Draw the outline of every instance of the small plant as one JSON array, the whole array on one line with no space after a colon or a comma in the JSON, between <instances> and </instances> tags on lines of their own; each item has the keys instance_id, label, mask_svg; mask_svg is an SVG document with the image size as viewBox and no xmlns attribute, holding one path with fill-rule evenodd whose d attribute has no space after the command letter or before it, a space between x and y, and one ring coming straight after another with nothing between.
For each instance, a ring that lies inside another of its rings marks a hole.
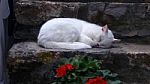
<instances>
[{"instance_id":1,"label":"small plant","mask_svg":"<svg viewBox=\"0 0 150 84\"><path fill-rule=\"evenodd\" d=\"M117 74L113 73L112 74L109 70L105 70L101 69L101 65L102 65L101 61L94 59L91 58L86 56L75 56L77 57L73 57L68 59L65 58L61 59L59 64L58 65L54 70L50 70L50 72L48 75L50 80L51 78L50 84L119 84L122 82L117 79Z\"/></svg>"}]
</instances>

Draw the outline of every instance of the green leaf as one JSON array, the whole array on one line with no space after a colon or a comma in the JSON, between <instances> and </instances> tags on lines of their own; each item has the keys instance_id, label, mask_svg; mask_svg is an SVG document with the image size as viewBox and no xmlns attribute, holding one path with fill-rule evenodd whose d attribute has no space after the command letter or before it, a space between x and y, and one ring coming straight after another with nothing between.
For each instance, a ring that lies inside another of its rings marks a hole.
<instances>
[{"instance_id":1,"label":"green leaf","mask_svg":"<svg viewBox=\"0 0 150 84\"><path fill-rule=\"evenodd\" d=\"M111 74L108 75L112 77L117 77L119 75L115 73L111 73Z\"/></svg>"},{"instance_id":2,"label":"green leaf","mask_svg":"<svg viewBox=\"0 0 150 84\"><path fill-rule=\"evenodd\" d=\"M82 78L82 84L86 84L85 83L87 79L86 78Z\"/></svg>"},{"instance_id":3,"label":"green leaf","mask_svg":"<svg viewBox=\"0 0 150 84\"><path fill-rule=\"evenodd\" d=\"M101 65L102 65L101 61L94 59L90 57L84 56L74 56L76 57L66 58L60 59L60 62L58 63L60 66L67 63L68 64L72 64L74 68L73 70L69 71L67 71L66 75L64 77L60 78L56 78L53 82L53 84L85 84L86 80L89 78L94 78L92 77L100 76L105 79L108 83L109 84L119 84L120 82L121 81L117 80L116 81L118 74L114 73L112 73L108 70L101 70ZM55 74L51 74L53 78L53 75L55 75Z\"/></svg>"},{"instance_id":4,"label":"green leaf","mask_svg":"<svg viewBox=\"0 0 150 84\"><path fill-rule=\"evenodd\" d=\"M109 75L110 71L108 70L101 70L102 74L104 78Z\"/></svg>"}]
</instances>

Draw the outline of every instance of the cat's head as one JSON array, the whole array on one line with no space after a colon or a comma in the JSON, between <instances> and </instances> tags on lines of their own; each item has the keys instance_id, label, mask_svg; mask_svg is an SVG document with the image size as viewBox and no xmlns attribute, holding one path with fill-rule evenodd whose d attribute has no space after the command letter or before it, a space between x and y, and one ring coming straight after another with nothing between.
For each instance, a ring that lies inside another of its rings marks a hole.
<instances>
[{"instance_id":1,"label":"cat's head","mask_svg":"<svg viewBox=\"0 0 150 84\"><path fill-rule=\"evenodd\" d=\"M113 34L111 30L109 30L107 25L106 25L102 27L102 32L100 36L99 47L101 47L106 48L111 47L112 43L118 41L119 41L119 39L115 39Z\"/></svg>"},{"instance_id":2,"label":"cat's head","mask_svg":"<svg viewBox=\"0 0 150 84\"><path fill-rule=\"evenodd\" d=\"M109 39L113 41L114 37L114 36L111 30L109 30L107 25L106 25L102 27L101 30L102 31L100 37L100 41L102 41L106 39Z\"/></svg>"}]
</instances>

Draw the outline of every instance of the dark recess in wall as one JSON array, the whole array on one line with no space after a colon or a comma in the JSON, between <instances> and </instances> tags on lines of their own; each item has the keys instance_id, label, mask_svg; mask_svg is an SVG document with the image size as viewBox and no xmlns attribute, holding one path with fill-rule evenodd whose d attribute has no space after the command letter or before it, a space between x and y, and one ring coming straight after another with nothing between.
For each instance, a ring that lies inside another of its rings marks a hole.
<instances>
[{"instance_id":1,"label":"dark recess in wall","mask_svg":"<svg viewBox=\"0 0 150 84\"><path fill-rule=\"evenodd\" d=\"M10 14L8 18L8 25L9 23L8 28L8 35L11 36L13 35L14 28L16 20L15 21L15 17L13 5L13 0L8 0L9 2Z\"/></svg>"},{"instance_id":2,"label":"dark recess in wall","mask_svg":"<svg viewBox=\"0 0 150 84\"><path fill-rule=\"evenodd\" d=\"M8 48L10 48L13 44L14 38L14 34L13 36L14 32L15 26L16 21L15 16L13 5L13 0L8 0L9 2L10 14L8 18L8 30L6 31L8 36Z\"/></svg>"}]
</instances>

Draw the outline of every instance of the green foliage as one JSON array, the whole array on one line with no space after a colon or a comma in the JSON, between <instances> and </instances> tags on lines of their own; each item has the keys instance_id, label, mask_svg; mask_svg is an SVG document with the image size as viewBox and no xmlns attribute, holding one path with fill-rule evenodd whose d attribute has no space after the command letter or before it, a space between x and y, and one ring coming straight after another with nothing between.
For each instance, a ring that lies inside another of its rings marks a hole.
<instances>
[{"instance_id":1,"label":"green foliage","mask_svg":"<svg viewBox=\"0 0 150 84\"><path fill-rule=\"evenodd\" d=\"M61 59L59 65L58 63L58 67L59 67L64 64L71 64L74 68L75 69L66 72L65 76L58 78L54 78L51 83L52 84L85 84L86 80L90 78L95 78L93 77L99 76L103 78L105 81L106 79L107 84L120 84L121 82L122 81L118 80L117 76L119 76L115 73L111 73L109 70L105 70L101 69L102 62L98 60L90 58L91 57L83 56L76 56L68 59L66 58ZM54 77L56 73L55 74L55 70L52 70L52 74L49 75L49 77L50 79Z\"/></svg>"}]
</instances>

